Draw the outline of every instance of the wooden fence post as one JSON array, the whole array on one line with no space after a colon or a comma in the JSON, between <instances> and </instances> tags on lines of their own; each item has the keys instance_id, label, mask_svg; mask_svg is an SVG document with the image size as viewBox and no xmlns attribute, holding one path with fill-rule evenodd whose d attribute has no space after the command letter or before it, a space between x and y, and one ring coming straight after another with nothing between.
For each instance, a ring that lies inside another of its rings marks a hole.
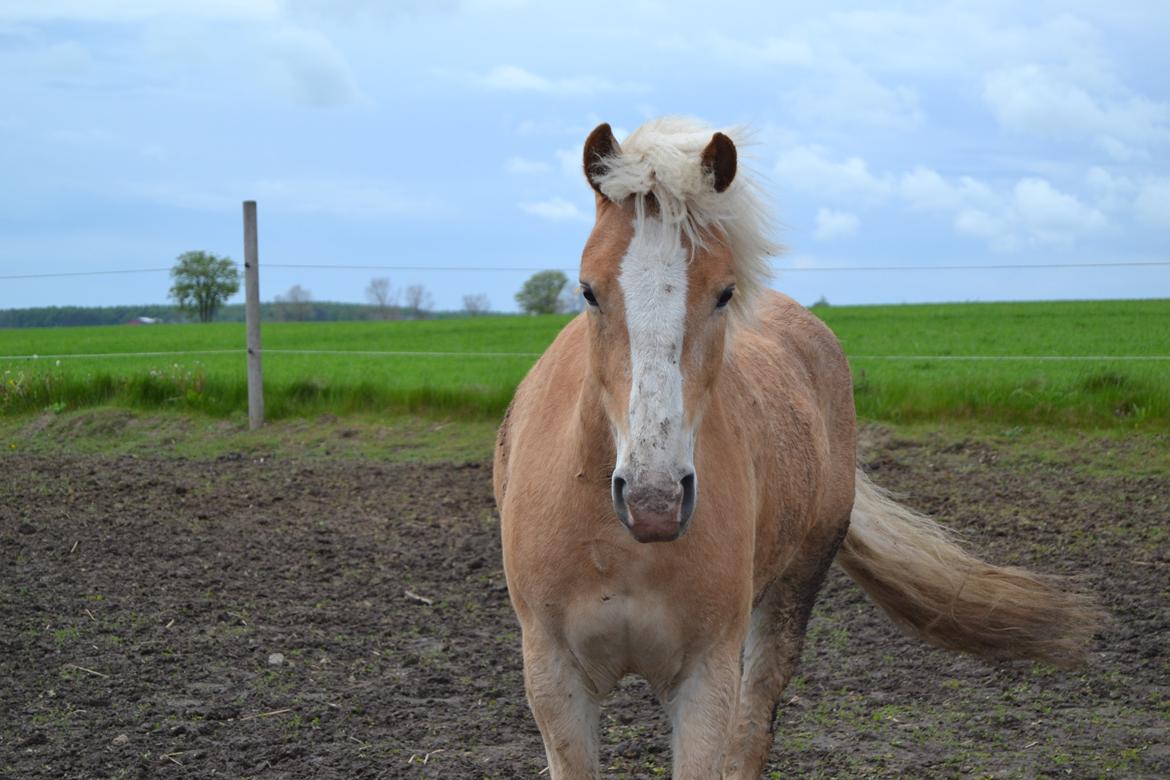
<instances>
[{"instance_id":1,"label":"wooden fence post","mask_svg":"<svg viewBox=\"0 0 1170 780\"><path fill-rule=\"evenodd\" d=\"M249 428L255 430L264 424L263 384L261 362L261 346L258 258L257 210L255 201L243 201L244 232L245 280L245 300Z\"/></svg>"}]
</instances>

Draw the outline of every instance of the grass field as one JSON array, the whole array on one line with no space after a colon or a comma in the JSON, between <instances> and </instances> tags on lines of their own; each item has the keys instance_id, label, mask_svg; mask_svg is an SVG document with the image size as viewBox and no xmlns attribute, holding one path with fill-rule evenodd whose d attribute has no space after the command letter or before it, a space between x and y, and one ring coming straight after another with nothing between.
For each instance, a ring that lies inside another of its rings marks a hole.
<instances>
[{"instance_id":1,"label":"grass field","mask_svg":"<svg viewBox=\"0 0 1170 780\"><path fill-rule=\"evenodd\" d=\"M816 311L839 335L854 368L858 411L864 418L900 421L959 419L1097 427L1165 427L1170 421L1170 361L1124 359L1170 354L1170 301L1158 300L821 308ZM410 412L490 418L500 415L520 379L568 318L552 316L408 322L276 323L264 325L264 368L268 417L276 419L321 413ZM239 415L247 407L242 324L0 330L0 415L107 405L194 410L217 416ZM69 355L192 351L206 354L76 358ZM444 352L459 355L372 355L361 351ZM1113 356L1102 360L1035 360L1036 356ZM344 350L355 354L291 354L278 350ZM1016 360L966 360L967 356L1009 356ZM6 357L37 354L36 361Z\"/></svg>"}]
</instances>

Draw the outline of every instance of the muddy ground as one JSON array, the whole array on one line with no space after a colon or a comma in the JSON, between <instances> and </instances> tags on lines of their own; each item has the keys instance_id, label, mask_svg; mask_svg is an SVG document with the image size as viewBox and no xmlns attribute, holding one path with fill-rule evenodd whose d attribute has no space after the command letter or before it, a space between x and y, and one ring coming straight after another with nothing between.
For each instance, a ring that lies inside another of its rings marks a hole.
<instances>
[{"instance_id":1,"label":"muddy ground","mask_svg":"<svg viewBox=\"0 0 1170 780\"><path fill-rule=\"evenodd\" d=\"M536 778L545 766L539 737L523 700L517 626L505 593L487 463L420 465L270 452L201 460L73 454L0 454L0 773L3 777ZM907 438L871 429L865 460L877 480L954 525L991 559L1084 576L1117 619L1098 639L1090 668L1071 673L1019 664L990 665L927 649L903 637L835 570L820 599L800 672L787 694L769 769L771 777L1170 777L1170 483L1163 472L1139 477L1114 468L1126 443L1097 441L1070 462L1030 457L1025 451L938 434ZM645 685L630 679L603 710L604 765L613 777L655 777L670 774L666 727Z\"/></svg>"}]
</instances>

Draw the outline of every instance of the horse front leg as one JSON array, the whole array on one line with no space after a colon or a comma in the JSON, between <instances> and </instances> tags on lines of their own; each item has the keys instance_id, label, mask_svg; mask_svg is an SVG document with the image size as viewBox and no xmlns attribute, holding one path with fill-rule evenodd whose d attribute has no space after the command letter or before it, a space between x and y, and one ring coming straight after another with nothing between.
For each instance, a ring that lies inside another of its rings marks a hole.
<instances>
[{"instance_id":1,"label":"horse front leg","mask_svg":"<svg viewBox=\"0 0 1170 780\"><path fill-rule=\"evenodd\" d=\"M672 721L673 777L677 780L707 780L720 777L725 751L733 730L740 685L740 653L741 641L737 639L710 652L692 668L689 674L666 693L664 700Z\"/></svg>"},{"instance_id":2,"label":"horse front leg","mask_svg":"<svg viewBox=\"0 0 1170 780\"><path fill-rule=\"evenodd\" d=\"M764 772L773 742L776 714L783 692L798 666L809 619L816 596L847 528L846 522L809 537L797 560L785 574L767 587L752 611L751 624L744 648L741 695L734 735L726 756L723 776L728 780L756 780Z\"/></svg>"},{"instance_id":3,"label":"horse front leg","mask_svg":"<svg viewBox=\"0 0 1170 780\"><path fill-rule=\"evenodd\" d=\"M599 777L599 696L568 648L538 631L524 631L523 644L524 675L527 698L542 737L552 780L594 779Z\"/></svg>"}]
</instances>

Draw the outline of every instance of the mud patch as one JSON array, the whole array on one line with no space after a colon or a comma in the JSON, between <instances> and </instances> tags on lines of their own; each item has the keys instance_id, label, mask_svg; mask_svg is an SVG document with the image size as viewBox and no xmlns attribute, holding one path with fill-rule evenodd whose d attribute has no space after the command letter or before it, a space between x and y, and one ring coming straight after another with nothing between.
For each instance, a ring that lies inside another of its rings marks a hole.
<instances>
[{"instance_id":1,"label":"mud patch","mask_svg":"<svg viewBox=\"0 0 1170 780\"><path fill-rule=\"evenodd\" d=\"M545 766L540 740L524 701L516 624L504 588L488 465L476 463L437 466L300 458L270 453L191 460L78 455L0 456L0 775L16 777L146 777L168 772L194 777L536 777ZM1099 640L1092 667L1074 674L1018 665L991 666L927 649L901 636L838 570L831 573L812 621L803 664L780 709L770 771L784 777L1157 777L1170 775L1166 736L1170 723L1170 560L1166 478L1114 476L1040 462L1004 467L1005 453L985 443L939 437L911 442L883 429L865 448L874 479L956 526L989 558L1082 577L1104 600L1117 620ZM645 685L627 679L603 710L603 764L613 776L655 777L670 773L667 726ZM1090 458L1111 457L1104 444Z\"/></svg>"}]
</instances>

